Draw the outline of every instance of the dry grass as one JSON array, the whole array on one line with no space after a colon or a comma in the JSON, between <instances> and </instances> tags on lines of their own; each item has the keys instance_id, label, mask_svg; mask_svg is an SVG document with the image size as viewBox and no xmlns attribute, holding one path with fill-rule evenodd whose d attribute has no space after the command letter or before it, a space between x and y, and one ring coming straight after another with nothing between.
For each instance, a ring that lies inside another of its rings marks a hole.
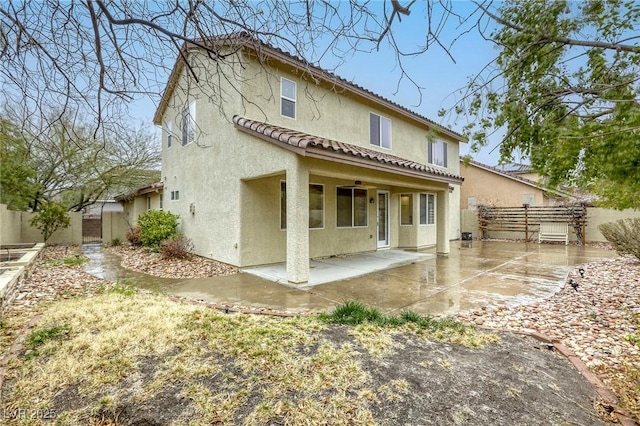
<instances>
[{"instance_id":1,"label":"dry grass","mask_svg":"<svg viewBox=\"0 0 640 426\"><path fill-rule=\"evenodd\" d=\"M138 407L180 406L173 419L174 424L234 424L240 422L250 425L284 423L293 425L318 423L353 424L374 424L373 416L369 408L371 400L401 401L409 391L407 382L400 380L374 384L362 368L358 352L365 348L373 358L391 355L401 347L390 337L400 329L389 330L372 324L365 324L349 329L354 337L353 343L335 343L324 339L321 331L329 325L314 317L279 318L245 315L228 315L204 308L170 301L164 297L137 293L117 286L102 295L63 301L43 310L41 319L28 340L36 342L28 350L29 356L21 356L10 371L10 382L4 389L2 409L10 413L28 406L29 410L55 410L58 424L117 424ZM31 419L25 424L40 424L43 419Z\"/></svg>"},{"instance_id":2,"label":"dry grass","mask_svg":"<svg viewBox=\"0 0 640 426\"><path fill-rule=\"evenodd\" d=\"M187 422L193 424L234 423L241 414L247 424L263 424L282 420L289 424L306 424L314 419L338 423L371 424L373 420L366 404L368 375L362 370L350 345L336 346L320 339L320 330L326 325L314 318L295 318L285 319L244 315L228 315L189 305L178 304L156 296L130 293L121 289L94 298L65 300L46 310L32 335L43 336L29 357L21 356L9 374L10 383L5 389L2 409L10 413L27 407L30 411L56 408L59 424L117 424L126 407L150 404L168 389L176 389L175 395L188 407L189 418L175 417L176 424ZM260 401L251 412L240 413L241 406L256 397ZM25 424L39 424L42 419L31 419Z\"/></svg>"}]
</instances>

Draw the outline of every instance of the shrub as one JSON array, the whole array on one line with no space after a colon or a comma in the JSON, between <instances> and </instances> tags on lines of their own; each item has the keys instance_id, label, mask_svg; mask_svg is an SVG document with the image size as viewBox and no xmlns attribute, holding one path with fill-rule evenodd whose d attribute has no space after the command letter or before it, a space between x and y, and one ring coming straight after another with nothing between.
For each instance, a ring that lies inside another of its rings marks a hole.
<instances>
[{"instance_id":1,"label":"shrub","mask_svg":"<svg viewBox=\"0 0 640 426\"><path fill-rule=\"evenodd\" d=\"M154 249L158 249L163 241L175 235L178 224L177 220L179 216L166 211L154 210L150 210L142 214L138 219L138 226L140 229L140 238L144 246Z\"/></svg>"},{"instance_id":2,"label":"shrub","mask_svg":"<svg viewBox=\"0 0 640 426\"><path fill-rule=\"evenodd\" d=\"M140 228L137 226L133 227L132 227L127 231L125 236L129 242L132 246L141 246L142 244L141 238L140 235Z\"/></svg>"},{"instance_id":3,"label":"shrub","mask_svg":"<svg viewBox=\"0 0 640 426\"><path fill-rule=\"evenodd\" d=\"M176 235L162 243L161 254L162 259L184 259L190 257L194 248L193 243L191 240L183 235Z\"/></svg>"},{"instance_id":4,"label":"shrub","mask_svg":"<svg viewBox=\"0 0 640 426\"><path fill-rule=\"evenodd\" d=\"M64 229L70 226L70 218L66 209L58 203L51 202L44 205L42 209L29 221L30 225L40 230L45 244L54 232L59 229Z\"/></svg>"},{"instance_id":5,"label":"shrub","mask_svg":"<svg viewBox=\"0 0 640 426\"><path fill-rule=\"evenodd\" d=\"M121 241L119 237L118 239L117 237L112 239L111 244L112 247L117 247L121 245Z\"/></svg>"},{"instance_id":6,"label":"shrub","mask_svg":"<svg viewBox=\"0 0 640 426\"><path fill-rule=\"evenodd\" d=\"M598 227L603 236L609 241L614 249L621 255L630 254L640 259L640 218L630 218L602 224Z\"/></svg>"}]
</instances>

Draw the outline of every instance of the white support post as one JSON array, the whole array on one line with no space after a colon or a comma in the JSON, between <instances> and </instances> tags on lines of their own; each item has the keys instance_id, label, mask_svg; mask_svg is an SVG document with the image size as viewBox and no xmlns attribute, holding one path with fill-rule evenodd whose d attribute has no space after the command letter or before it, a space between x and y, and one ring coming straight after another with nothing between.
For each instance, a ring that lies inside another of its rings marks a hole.
<instances>
[{"instance_id":1,"label":"white support post","mask_svg":"<svg viewBox=\"0 0 640 426\"><path fill-rule=\"evenodd\" d=\"M297 284L309 282L309 231L308 227L309 219L309 172L302 158L296 157L291 166L287 168L286 175L287 231L287 254L286 258L287 276L288 282Z\"/></svg>"},{"instance_id":2,"label":"white support post","mask_svg":"<svg viewBox=\"0 0 640 426\"><path fill-rule=\"evenodd\" d=\"M437 237L437 243L436 248L437 254L448 255L450 251L449 236L449 194L448 188L443 191L437 192L437 231L436 229Z\"/></svg>"}]
</instances>

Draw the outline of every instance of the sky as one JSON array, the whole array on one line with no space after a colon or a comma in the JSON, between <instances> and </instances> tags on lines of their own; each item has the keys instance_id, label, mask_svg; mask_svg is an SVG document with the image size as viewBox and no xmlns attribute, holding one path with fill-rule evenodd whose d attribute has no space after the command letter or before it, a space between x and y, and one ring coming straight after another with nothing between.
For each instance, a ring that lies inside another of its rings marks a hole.
<instances>
[{"instance_id":1,"label":"sky","mask_svg":"<svg viewBox=\"0 0 640 426\"><path fill-rule=\"evenodd\" d=\"M460 97L460 90L465 88L470 77L478 72L495 58L497 52L492 43L483 39L475 29L458 39L449 50L454 61L441 47L434 45L421 55L403 58L403 64L409 75L419 86L423 87L421 100L419 92L413 84L406 79L399 82L401 73L396 63L394 52L386 42L382 44L380 50L368 53L358 52L345 57L343 63L334 70L337 58L325 57L319 66L333 71L340 76L450 128L461 133L466 118L450 114L444 118L438 117L438 111L451 109ZM411 51L425 39L425 2L413 4L411 15L402 17L402 21L394 23L392 30L399 44ZM500 141L497 135L478 153L472 155L475 160L492 165L498 164L499 156L498 150L494 149ZM149 100L142 100L134 104L131 112L134 119L151 124L155 108ZM459 36L462 29L468 28L469 24L459 25L457 21L450 19L441 34L441 40L448 44ZM464 14L474 11L474 5L470 2L458 0L453 3L456 10ZM468 154L469 145L464 143L459 146L461 155Z\"/></svg>"}]
</instances>

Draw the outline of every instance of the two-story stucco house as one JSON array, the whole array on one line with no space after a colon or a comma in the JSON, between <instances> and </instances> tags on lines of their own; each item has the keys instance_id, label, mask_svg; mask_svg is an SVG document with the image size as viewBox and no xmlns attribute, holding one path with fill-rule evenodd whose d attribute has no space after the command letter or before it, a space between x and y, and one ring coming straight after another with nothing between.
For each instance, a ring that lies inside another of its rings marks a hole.
<instances>
[{"instance_id":1,"label":"two-story stucco house","mask_svg":"<svg viewBox=\"0 0 640 426\"><path fill-rule=\"evenodd\" d=\"M196 254L241 267L286 261L288 280L296 284L309 281L309 258L396 248L418 249L436 246L439 253L449 253L449 240L459 237L459 151L460 135L369 91L246 35L237 35L207 41L217 52L216 56L194 46L182 50L153 121L163 127L163 160L164 209L180 215L182 233L193 240ZM188 67L182 57L189 57Z\"/></svg>"}]
</instances>

